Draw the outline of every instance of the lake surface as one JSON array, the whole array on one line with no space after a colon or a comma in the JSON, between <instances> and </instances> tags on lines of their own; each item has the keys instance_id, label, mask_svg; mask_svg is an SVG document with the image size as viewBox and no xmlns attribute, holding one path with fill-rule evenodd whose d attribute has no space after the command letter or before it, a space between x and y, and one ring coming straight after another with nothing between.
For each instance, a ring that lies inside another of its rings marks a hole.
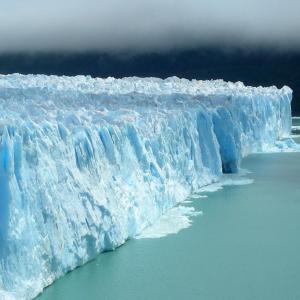
<instances>
[{"instance_id":1,"label":"lake surface","mask_svg":"<svg viewBox=\"0 0 300 300\"><path fill-rule=\"evenodd\" d=\"M300 299L300 153L253 154L243 160L242 167L252 172L246 177L254 179L253 184L237 186L226 186L221 190L208 194L207 198L194 199L187 204L204 213L193 218L192 226L177 233L162 238L131 240L115 251L101 254L93 261L59 279L39 296L37 300L156 300L182 300L209 299L220 300L259 300L285 300Z\"/></svg>"}]
</instances>

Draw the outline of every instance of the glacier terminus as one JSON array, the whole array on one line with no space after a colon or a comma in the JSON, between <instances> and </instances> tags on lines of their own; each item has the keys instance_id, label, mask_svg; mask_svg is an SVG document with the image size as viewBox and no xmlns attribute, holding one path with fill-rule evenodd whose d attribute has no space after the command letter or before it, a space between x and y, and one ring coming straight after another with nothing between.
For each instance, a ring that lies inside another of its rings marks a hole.
<instances>
[{"instance_id":1,"label":"glacier terminus","mask_svg":"<svg viewBox=\"0 0 300 300\"><path fill-rule=\"evenodd\" d=\"M93 258L101 252L114 249L137 235L170 209L204 186L218 181L224 173L235 173L239 171L241 159L250 153L299 150L297 145L290 139L292 90L288 87L247 87L242 82L232 83L221 80L209 81L186 80L173 77L164 80L156 78L94 78L82 76L70 77L13 74L0 76L0 285L0 300L30 300L56 279Z\"/></svg>"}]
</instances>

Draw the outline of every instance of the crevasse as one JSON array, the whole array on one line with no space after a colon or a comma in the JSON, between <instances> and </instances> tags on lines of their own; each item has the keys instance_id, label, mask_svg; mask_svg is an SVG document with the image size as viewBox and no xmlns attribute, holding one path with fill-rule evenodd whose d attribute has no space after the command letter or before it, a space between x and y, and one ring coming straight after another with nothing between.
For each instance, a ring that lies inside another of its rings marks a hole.
<instances>
[{"instance_id":1,"label":"crevasse","mask_svg":"<svg viewBox=\"0 0 300 300\"><path fill-rule=\"evenodd\" d=\"M266 152L275 145L276 141L290 133L291 119L290 104L293 92L288 87L280 88L245 87L242 83L228 83L221 80L213 81L190 81L173 77L165 80L154 78L94 79L87 77L26 76L15 74L6 76L0 75L0 293L0 299L31 299L60 276L91 259L100 252L113 249L120 245L154 222L162 214L202 186L218 181L222 173L238 172L241 157L254 152Z\"/></svg>"}]
</instances>

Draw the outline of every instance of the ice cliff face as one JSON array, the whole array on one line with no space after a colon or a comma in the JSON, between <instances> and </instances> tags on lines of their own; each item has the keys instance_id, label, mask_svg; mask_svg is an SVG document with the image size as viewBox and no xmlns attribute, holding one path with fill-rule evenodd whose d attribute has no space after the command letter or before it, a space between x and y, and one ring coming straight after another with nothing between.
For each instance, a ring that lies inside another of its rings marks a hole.
<instances>
[{"instance_id":1,"label":"ice cliff face","mask_svg":"<svg viewBox=\"0 0 300 300\"><path fill-rule=\"evenodd\" d=\"M152 223L167 210L204 185L217 181L223 172L236 172L242 157L250 153L269 150L279 138L289 134L291 125L290 104L293 92L287 86L281 89L245 87L242 83L227 83L223 81L191 81L175 78L163 80L154 78L96 79L81 76L75 77L0 75L0 286L0 299L31 299L55 279L92 258L101 251L114 249Z\"/></svg>"}]
</instances>

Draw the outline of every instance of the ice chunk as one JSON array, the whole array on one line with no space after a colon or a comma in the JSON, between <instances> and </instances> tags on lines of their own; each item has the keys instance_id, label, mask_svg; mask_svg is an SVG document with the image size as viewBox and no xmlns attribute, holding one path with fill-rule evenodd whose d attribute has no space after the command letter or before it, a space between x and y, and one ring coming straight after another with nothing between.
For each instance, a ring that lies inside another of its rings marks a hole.
<instances>
[{"instance_id":1,"label":"ice chunk","mask_svg":"<svg viewBox=\"0 0 300 300\"><path fill-rule=\"evenodd\" d=\"M175 207L174 207L169 210L163 215L152 225L144 229L141 234L136 237L137 239L150 238L160 238L170 234L176 234L181 230L189 227L192 223L191 217L197 216L202 214L202 211L197 211L192 207L180 205Z\"/></svg>"}]
</instances>

